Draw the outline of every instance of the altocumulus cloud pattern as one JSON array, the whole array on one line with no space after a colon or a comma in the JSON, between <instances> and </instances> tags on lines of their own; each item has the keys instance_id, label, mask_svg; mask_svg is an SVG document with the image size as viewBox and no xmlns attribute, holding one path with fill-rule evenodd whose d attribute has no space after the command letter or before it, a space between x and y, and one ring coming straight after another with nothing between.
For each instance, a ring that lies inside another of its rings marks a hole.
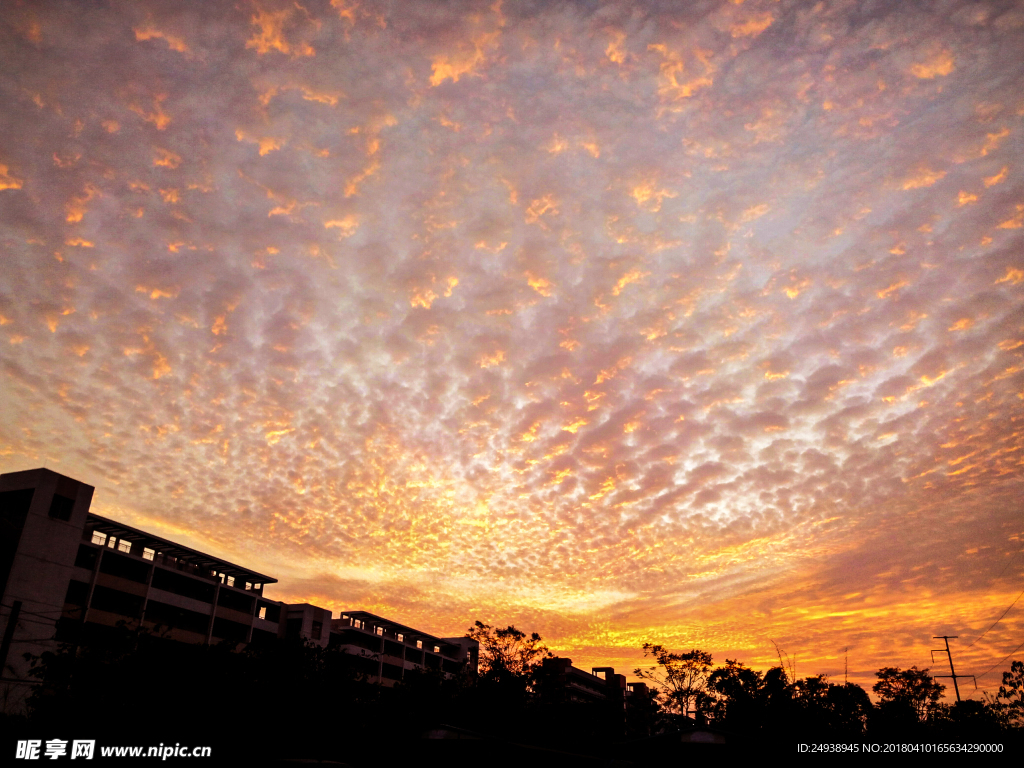
<instances>
[{"instance_id":1,"label":"altocumulus cloud pattern","mask_svg":"<svg viewBox=\"0 0 1024 768\"><path fill-rule=\"evenodd\" d=\"M842 646L854 647L865 675L884 663L926 664L931 634L978 635L1019 591L1021 525L1024 362L1023 8L1016 2L401 2L23 2L8 6L0 33L0 363L3 373L0 455L4 472L43 464L98 486L95 510L277 573L296 599L376 610L440 632L482 619L534 628L578 661L629 666L646 640L772 661L771 637L798 652L806 673L842 671ZM1024 623L1011 613L961 663L990 664L1019 642Z\"/></svg>"}]
</instances>

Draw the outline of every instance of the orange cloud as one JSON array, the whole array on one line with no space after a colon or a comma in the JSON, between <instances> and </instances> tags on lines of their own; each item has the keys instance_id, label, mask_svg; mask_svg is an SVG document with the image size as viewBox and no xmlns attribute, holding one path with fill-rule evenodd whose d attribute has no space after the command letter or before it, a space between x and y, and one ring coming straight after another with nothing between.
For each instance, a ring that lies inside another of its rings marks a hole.
<instances>
[{"instance_id":1,"label":"orange cloud","mask_svg":"<svg viewBox=\"0 0 1024 768\"><path fill-rule=\"evenodd\" d=\"M159 167L164 167L174 169L178 167L182 160L181 156L169 150L161 148L154 148L154 154L153 165Z\"/></svg>"},{"instance_id":2,"label":"orange cloud","mask_svg":"<svg viewBox=\"0 0 1024 768\"><path fill-rule=\"evenodd\" d=\"M605 56L614 63L622 65L626 61L627 53L622 45L625 40L626 36L624 32L617 30L609 30L610 39L611 38L605 51Z\"/></svg>"},{"instance_id":3,"label":"orange cloud","mask_svg":"<svg viewBox=\"0 0 1024 768\"><path fill-rule=\"evenodd\" d=\"M261 56L273 51L294 57L308 57L315 56L315 50L308 42L301 40L297 43L291 43L285 36L285 26L295 26L289 23L296 9L305 10L297 2L294 7L289 7L276 11L265 11L257 5L256 12L251 18L251 24L259 29L246 43L245 48L254 50Z\"/></svg>"},{"instance_id":4,"label":"orange cloud","mask_svg":"<svg viewBox=\"0 0 1024 768\"><path fill-rule=\"evenodd\" d=\"M100 195L99 189L88 183L81 194L75 196L65 205L66 214L65 218L68 223L76 223L82 221L84 215L88 210L87 204L94 198Z\"/></svg>"},{"instance_id":5,"label":"orange cloud","mask_svg":"<svg viewBox=\"0 0 1024 768\"><path fill-rule=\"evenodd\" d=\"M167 44L169 49L181 53L186 53L190 50L183 39L166 33L151 26L143 28L135 28L134 32L137 41L145 41L153 39L163 39Z\"/></svg>"},{"instance_id":6,"label":"orange cloud","mask_svg":"<svg viewBox=\"0 0 1024 768\"><path fill-rule=\"evenodd\" d=\"M24 180L11 174L8 166L0 163L0 191L8 189L21 189Z\"/></svg>"},{"instance_id":7,"label":"orange cloud","mask_svg":"<svg viewBox=\"0 0 1024 768\"><path fill-rule=\"evenodd\" d=\"M146 122L151 123L160 131L164 131L171 122L171 117L162 109L162 102L167 99L167 94L157 94L153 98L151 111L147 111L141 106L134 104L130 105L129 109L139 115Z\"/></svg>"},{"instance_id":8,"label":"orange cloud","mask_svg":"<svg viewBox=\"0 0 1024 768\"><path fill-rule=\"evenodd\" d=\"M1019 229L1024 227L1024 204L1019 204L1015 207L1017 211L1016 215L1000 223L996 228L1003 229Z\"/></svg>"},{"instance_id":9,"label":"orange cloud","mask_svg":"<svg viewBox=\"0 0 1024 768\"><path fill-rule=\"evenodd\" d=\"M662 188L658 190L656 180L650 179L642 182L633 188L630 193L636 202L638 206L645 207L652 212L656 212L660 211L662 203L665 198L671 199L677 197L677 192Z\"/></svg>"},{"instance_id":10,"label":"orange cloud","mask_svg":"<svg viewBox=\"0 0 1024 768\"><path fill-rule=\"evenodd\" d=\"M774 21L773 15L769 12L752 17L742 22L738 22L730 27L731 36L735 38L742 37L756 37L766 30Z\"/></svg>"},{"instance_id":11,"label":"orange cloud","mask_svg":"<svg viewBox=\"0 0 1024 768\"><path fill-rule=\"evenodd\" d=\"M436 55L432 60L432 74L430 78L430 85L434 87L438 86L447 80L457 83L462 76L478 74L477 70L486 62L486 50L495 47L501 35L500 29L489 33L480 33L472 39L470 46L460 46L456 52Z\"/></svg>"},{"instance_id":12,"label":"orange cloud","mask_svg":"<svg viewBox=\"0 0 1024 768\"><path fill-rule=\"evenodd\" d=\"M1006 272L1003 277L995 281L996 284L1003 283L1009 283L1015 285L1019 284L1024 281L1024 269L1011 267L1007 267Z\"/></svg>"},{"instance_id":13,"label":"orange cloud","mask_svg":"<svg viewBox=\"0 0 1024 768\"><path fill-rule=\"evenodd\" d=\"M241 129L236 129L235 133L237 141L251 143L256 145L260 156L264 156L285 146L287 142L286 139L277 137L259 137L253 136Z\"/></svg>"},{"instance_id":14,"label":"orange cloud","mask_svg":"<svg viewBox=\"0 0 1024 768\"><path fill-rule=\"evenodd\" d=\"M1001 182L1007 177L1008 167L1004 166L1000 172L990 177L983 178L984 187L988 188Z\"/></svg>"},{"instance_id":15,"label":"orange cloud","mask_svg":"<svg viewBox=\"0 0 1024 768\"><path fill-rule=\"evenodd\" d=\"M923 62L915 63L911 68L911 73L916 77L920 79L933 79L937 77L947 76L955 70L955 62L950 52L946 51L941 51L929 59Z\"/></svg>"},{"instance_id":16,"label":"orange cloud","mask_svg":"<svg viewBox=\"0 0 1024 768\"><path fill-rule=\"evenodd\" d=\"M326 229L339 229L341 236L347 238L354 234L359 226L358 216L353 214L349 214L339 219L334 219L323 222Z\"/></svg>"},{"instance_id":17,"label":"orange cloud","mask_svg":"<svg viewBox=\"0 0 1024 768\"><path fill-rule=\"evenodd\" d=\"M693 56L702 66L704 73L685 79L686 70L681 53L662 44L650 44L647 48L660 54L663 60L660 65L659 94L666 102L676 102L691 98L699 91L712 85L714 69L710 62L710 54L701 50L695 50Z\"/></svg>"},{"instance_id":18,"label":"orange cloud","mask_svg":"<svg viewBox=\"0 0 1024 768\"><path fill-rule=\"evenodd\" d=\"M908 190L922 188L931 186L946 176L946 171L936 171L926 168L922 168L916 172L916 174L906 179L902 183L902 190Z\"/></svg>"}]
</instances>

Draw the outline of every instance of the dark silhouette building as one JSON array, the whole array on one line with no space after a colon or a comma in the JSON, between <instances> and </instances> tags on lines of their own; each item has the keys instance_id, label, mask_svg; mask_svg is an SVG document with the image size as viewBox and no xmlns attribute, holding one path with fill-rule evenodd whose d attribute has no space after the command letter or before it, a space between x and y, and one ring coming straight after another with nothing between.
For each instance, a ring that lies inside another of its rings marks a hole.
<instances>
[{"instance_id":1,"label":"dark silhouette building","mask_svg":"<svg viewBox=\"0 0 1024 768\"><path fill-rule=\"evenodd\" d=\"M449 676L467 670L474 675L478 669L479 642L467 637L439 638L407 626L364 611L346 611L331 623L331 646L359 656L362 663L359 670L367 677L390 687L403 678L407 671L422 669L438 670Z\"/></svg>"},{"instance_id":2,"label":"dark silhouette building","mask_svg":"<svg viewBox=\"0 0 1024 768\"><path fill-rule=\"evenodd\" d=\"M371 614L353 611L332 623L332 611L309 604L289 604L264 597L265 585L276 583L273 577L89 512L94 487L42 468L0 475L0 622L3 699L9 712L23 711L33 680L25 654L37 656L64 640L88 638L124 621L181 642L210 644L227 641L242 645L280 637L298 637L325 648L332 644L367 660L364 677L391 686L408 668L437 667L447 673L477 667L477 642L464 638L442 639Z\"/></svg>"},{"instance_id":3,"label":"dark silhouette building","mask_svg":"<svg viewBox=\"0 0 1024 768\"><path fill-rule=\"evenodd\" d=\"M625 675L615 673L613 667L595 667L589 672L573 666L571 659L562 657L544 658L541 670L541 682L547 696L557 701L587 703L609 703L624 711L634 702L648 697L648 686L643 682L627 683Z\"/></svg>"}]
</instances>

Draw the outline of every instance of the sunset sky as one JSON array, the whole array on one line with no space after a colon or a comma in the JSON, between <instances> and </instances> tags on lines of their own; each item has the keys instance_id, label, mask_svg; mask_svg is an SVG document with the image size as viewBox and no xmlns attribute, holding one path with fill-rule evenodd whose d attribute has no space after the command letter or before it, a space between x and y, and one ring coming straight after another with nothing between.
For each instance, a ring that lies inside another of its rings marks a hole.
<instances>
[{"instance_id":1,"label":"sunset sky","mask_svg":"<svg viewBox=\"0 0 1024 768\"><path fill-rule=\"evenodd\" d=\"M25 2L5 3L0 30L0 472L44 466L96 486L93 511L276 576L272 598L371 611L443 636L462 635L475 619L535 631L578 666L637 667L645 640L765 667L778 661L772 640L796 659L798 676L826 673L841 682L847 646L851 679L869 685L881 665L931 666L932 635L950 634L959 672L980 675L1024 641L1024 599L969 649L1024 588L1024 3L1016 2L359 2L348 0L201 2ZM991 691L1009 660L978 681Z\"/></svg>"}]
</instances>

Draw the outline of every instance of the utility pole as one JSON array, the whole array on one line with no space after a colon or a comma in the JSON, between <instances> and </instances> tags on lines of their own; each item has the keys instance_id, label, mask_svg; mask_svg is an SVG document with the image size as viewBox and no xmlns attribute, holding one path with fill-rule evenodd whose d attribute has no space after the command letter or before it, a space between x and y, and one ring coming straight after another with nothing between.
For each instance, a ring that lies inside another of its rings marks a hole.
<instances>
[{"instance_id":1,"label":"utility pole","mask_svg":"<svg viewBox=\"0 0 1024 768\"><path fill-rule=\"evenodd\" d=\"M951 672L951 675L935 675L936 678L943 677L948 677L952 679L958 703L962 701L957 682L957 678L972 678L977 689L975 675L957 675L953 665L951 653L948 642L949 639L957 639L959 636L934 636L933 639L943 639L945 643L945 649L935 649L931 650L932 660L934 664L934 652L944 652L947 656Z\"/></svg>"}]
</instances>

